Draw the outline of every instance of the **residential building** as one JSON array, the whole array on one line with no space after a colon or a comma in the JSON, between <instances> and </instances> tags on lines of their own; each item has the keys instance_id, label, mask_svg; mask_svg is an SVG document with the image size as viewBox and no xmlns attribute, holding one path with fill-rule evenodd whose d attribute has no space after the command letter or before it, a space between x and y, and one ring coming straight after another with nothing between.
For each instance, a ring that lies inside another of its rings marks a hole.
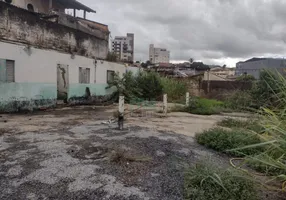
<instances>
[{"instance_id":1,"label":"residential building","mask_svg":"<svg viewBox=\"0 0 286 200\"><path fill-rule=\"evenodd\" d=\"M238 76L245 74L253 75L256 79L259 79L260 75L260 72L264 69L268 69L282 73L284 75L286 71L286 60L283 58L253 58L242 62L238 62L236 65L236 70L235 74Z\"/></svg>"},{"instance_id":2,"label":"residential building","mask_svg":"<svg viewBox=\"0 0 286 200\"><path fill-rule=\"evenodd\" d=\"M113 63L104 61L108 53L109 41L109 33L108 26L100 23L77 17L63 14L65 9L72 9L83 10L83 13L95 11L80 3L74 0L29 0L21 1L13 0L12 2L15 6L6 1L0 1L0 92L1 96L0 101L0 112L15 111L26 108L32 109L46 107L55 106L58 100L64 100L71 103L79 103L85 100L94 100L107 98L113 93L113 89L106 89L107 83L112 80L115 73L117 72L121 75L126 72L126 67L121 64ZM32 3L35 12L26 3ZM59 12L51 11L57 8ZM26 4L19 4L25 2Z\"/></svg>"},{"instance_id":3,"label":"residential building","mask_svg":"<svg viewBox=\"0 0 286 200\"><path fill-rule=\"evenodd\" d=\"M204 72L204 80L209 81L231 81L235 80L235 68L217 67L213 68L212 68L209 70Z\"/></svg>"},{"instance_id":4,"label":"residential building","mask_svg":"<svg viewBox=\"0 0 286 200\"><path fill-rule=\"evenodd\" d=\"M149 49L149 59L152 64L161 63L169 63L170 61L170 51L166 50L168 49L159 48L155 48L154 45L155 44L150 44Z\"/></svg>"},{"instance_id":5,"label":"residential building","mask_svg":"<svg viewBox=\"0 0 286 200\"><path fill-rule=\"evenodd\" d=\"M116 36L114 40L112 42L112 52L114 52L117 56L118 59L122 61L133 62L134 62L134 34L132 33L127 33L127 36Z\"/></svg>"}]
</instances>

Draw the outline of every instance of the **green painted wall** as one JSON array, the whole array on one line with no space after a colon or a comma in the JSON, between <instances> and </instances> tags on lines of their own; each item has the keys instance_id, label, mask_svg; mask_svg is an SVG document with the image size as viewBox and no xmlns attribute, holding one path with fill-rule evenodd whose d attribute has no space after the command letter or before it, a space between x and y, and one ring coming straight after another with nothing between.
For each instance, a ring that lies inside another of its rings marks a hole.
<instances>
[{"instance_id":1,"label":"green painted wall","mask_svg":"<svg viewBox=\"0 0 286 200\"><path fill-rule=\"evenodd\" d=\"M33 99L39 99L37 100L44 99L56 99L57 97L57 88L56 84L36 83L6 83L0 82L0 102L7 101L11 100L11 98L16 98L16 99L20 98Z\"/></svg>"},{"instance_id":2,"label":"green painted wall","mask_svg":"<svg viewBox=\"0 0 286 200\"><path fill-rule=\"evenodd\" d=\"M56 102L57 94L57 88L56 84L34 83L8 83L0 82L0 112L16 112L20 109L25 109L32 110L36 108L46 107L50 107L55 106Z\"/></svg>"},{"instance_id":3,"label":"green painted wall","mask_svg":"<svg viewBox=\"0 0 286 200\"><path fill-rule=\"evenodd\" d=\"M68 99L72 97L81 97L85 95L86 88L88 87L90 90L92 96L103 96L111 94L115 91L115 88L106 89L106 87L109 85L107 84L71 84L69 85L68 94Z\"/></svg>"},{"instance_id":4,"label":"green painted wall","mask_svg":"<svg viewBox=\"0 0 286 200\"><path fill-rule=\"evenodd\" d=\"M57 96L57 84L35 83L8 83L0 82L0 112L16 112L19 107L24 108L38 108L44 106L54 106L56 102ZM105 84L70 84L68 92L68 98L75 97L80 97L85 96L86 87L89 87L92 96L103 96L112 94L115 90L115 88L107 89L105 88L109 85ZM39 101L32 101L34 100L41 100Z\"/></svg>"}]
</instances>

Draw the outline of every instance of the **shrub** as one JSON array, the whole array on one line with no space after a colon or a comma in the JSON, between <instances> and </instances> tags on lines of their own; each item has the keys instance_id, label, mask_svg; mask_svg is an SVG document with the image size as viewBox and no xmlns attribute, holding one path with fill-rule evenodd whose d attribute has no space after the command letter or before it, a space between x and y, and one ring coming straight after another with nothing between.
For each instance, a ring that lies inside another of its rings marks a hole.
<instances>
[{"instance_id":1,"label":"shrub","mask_svg":"<svg viewBox=\"0 0 286 200\"><path fill-rule=\"evenodd\" d=\"M256 133L260 133L264 132L264 128L257 122L259 121L251 120L252 119L240 120L231 118L227 118L217 123L217 125L224 127L231 128L238 128L250 130L256 132Z\"/></svg>"},{"instance_id":2,"label":"shrub","mask_svg":"<svg viewBox=\"0 0 286 200\"><path fill-rule=\"evenodd\" d=\"M256 80L254 76L249 74L246 74L242 75L236 78L238 79L235 80L242 81L252 81Z\"/></svg>"},{"instance_id":3,"label":"shrub","mask_svg":"<svg viewBox=\"0 0 286 200\"><path fill-rule=\"evenodd\" d=\"M185 95L187 91L187 87L186 83L172 79L160 77L159 73L151 72L141 72L135 75L131 72L127 72L121 78L118 73L114 75L114 80L108 84L110 85L106 88L116 87L116 91L113 95L114 99L118 100L119 95L125 96L126 102L136 101L141 100L139 101L150 100L161 101L165 92L168 96L168 102L175 101L180 101L185 98Z\"/></svg>"},{"instance_id":4,"label":"shrub","mask_svg":"<svg viewBox=\"0 0 286 200\"><path fill-rule=\"evenodd\" d=\"M183 99L184 100L185 100L185 96L188 89L186 82L182 81L180 81L173 79L162 77L161 80L160 80L163 87L163 93L167 94L168 96L168 102L177 102Z\"/></svg>"},{"instance_id":5,"label":"shrub","mask_svg":"<svg viewBox=\"0 0 286 200\"><path fill-rule=\"evenodd\" d=\"M116 90L113 95L114 100L118 100L120 95L122 95L125 97L125 101L129 103L132 99L142 95L142 91L140 87L137 85L139 84L136 78L136 76L134 76L132 72L128 72L124 74L121 78L117 72L114 76L114 77L113 81L108 83L108 85L107 89L115 87L116 89Z\"/></svg>"},{"instance_id":6,"label":"shrub","mask_svg":"<svg viewBox=\"0 0 286 200\"><path fill-rule=\"evenodd\" d=\"M197 164L194 168L189 169L185 175L185 187L184 185L185 192L184 199L189 200L257 200L258 198L254 184L254 183L250 177L247 177L234 170L227 170L219 168L215 166L208 165L202 164Z\"/></svg>"},{"instance_id":7,"label":"shrub","mask_svg":"<svg viewBox=\"0 0 286 200\"><path fill-rule=\"evenodd\" d=\"M215 100L202 98L195 98L190 101L190 105L185 109L185 111L193 114L206 115L219 114L222 110L224 104L223 103L223 102Z\"/></svg>"},{"instance_id":8,"label":"shrub","mask_svg":"<svg viewBox=\"0 0 286 200\"><path fill-rule=\"evenodd\" d=\"M241 91L237 90L239 91L235 91L227 95L225 99L225 106L232 109L237 110L251 110L259 108L259 107L256 103L256 102L253 98L251 91Z\"/></svg>"},{"instance_id":9,"label":"shrub","mask_svg":"<svg viewBox=\"0 0 286 200\"><path fill-rule=\"evenodd\" d=\"M247 131L241 130L231 130L231 131L220 128L212 128L214 129L207 130L200 134L197 134L196 137L198 143L212 149L232 155L238 156L249 155L254 155L259 153L264 150L263 149L262 147L250 148L238 150L233 150L244 146L256 144L261 142L260 138L255 134Z\"/></svg>"},{"instance_id":10,"label":"shrub","mask_svg":"<svg viewBox=\"0 0 286 200\"><path fill-rule=\"evenodd\" d=\"M158 98L163 98L161 97L163 94L163 87L161 83L159 74L158 74L154 72L142 72L136 77L137 81L138 87L142 93L141 92L140 98L142 98L146 100L158 100Z\"/></svg>"}]
</instances>

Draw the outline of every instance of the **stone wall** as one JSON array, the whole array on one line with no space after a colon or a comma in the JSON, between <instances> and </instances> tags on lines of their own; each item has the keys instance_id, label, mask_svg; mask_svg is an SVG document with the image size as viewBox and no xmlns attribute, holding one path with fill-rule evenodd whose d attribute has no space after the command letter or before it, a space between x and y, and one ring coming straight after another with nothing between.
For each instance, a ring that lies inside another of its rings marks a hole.
<instances>
[{"instance_id":1,"label":"stone wall","mask_svg":"<svg viewBox=\"0 0 286 200\"><path fill-rule=\"evenodd\" d=\"M62 52L68 53L72 55L79 55L91 58L98 58L105 59L108 52L108 40L100 38L82 31L75 29L53 22L42 19L40 14L34 13L5 3L0 1L0 40L26 44L29 46L33 46L39 48L56 50Z\"/></svg>"}]
</instances>

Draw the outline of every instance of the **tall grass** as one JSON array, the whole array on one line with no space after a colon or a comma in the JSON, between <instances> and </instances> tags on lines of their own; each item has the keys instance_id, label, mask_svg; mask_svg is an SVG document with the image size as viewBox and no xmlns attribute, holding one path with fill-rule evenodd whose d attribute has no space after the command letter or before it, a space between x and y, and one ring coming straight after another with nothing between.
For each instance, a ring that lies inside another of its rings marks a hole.
<instances>
[{"instance_id":1,"label":"tall grass","mask_svg":"<svg viewBox=\"0 0 286 200\"><path fill-rule=\"evenodd\" d=\"M243 147L245 149L257 148L258 146L263 147L264 151L263 151L258 155L252 156L248 156L247 159L250 164L258 168L272 172L275 172L276 178L280 179L284 182L283 187L284 191L286 188L286 79L279 73L275 73L267 71L264 71L264 82L261 82L261 89L265 88L261 93L264 98L267 98L267 104L264 104L259 113L260 114L261 124L265 128L265 133L262 135L260 137L262 141L256 144Z\"/></svg>"}]
</instances>

